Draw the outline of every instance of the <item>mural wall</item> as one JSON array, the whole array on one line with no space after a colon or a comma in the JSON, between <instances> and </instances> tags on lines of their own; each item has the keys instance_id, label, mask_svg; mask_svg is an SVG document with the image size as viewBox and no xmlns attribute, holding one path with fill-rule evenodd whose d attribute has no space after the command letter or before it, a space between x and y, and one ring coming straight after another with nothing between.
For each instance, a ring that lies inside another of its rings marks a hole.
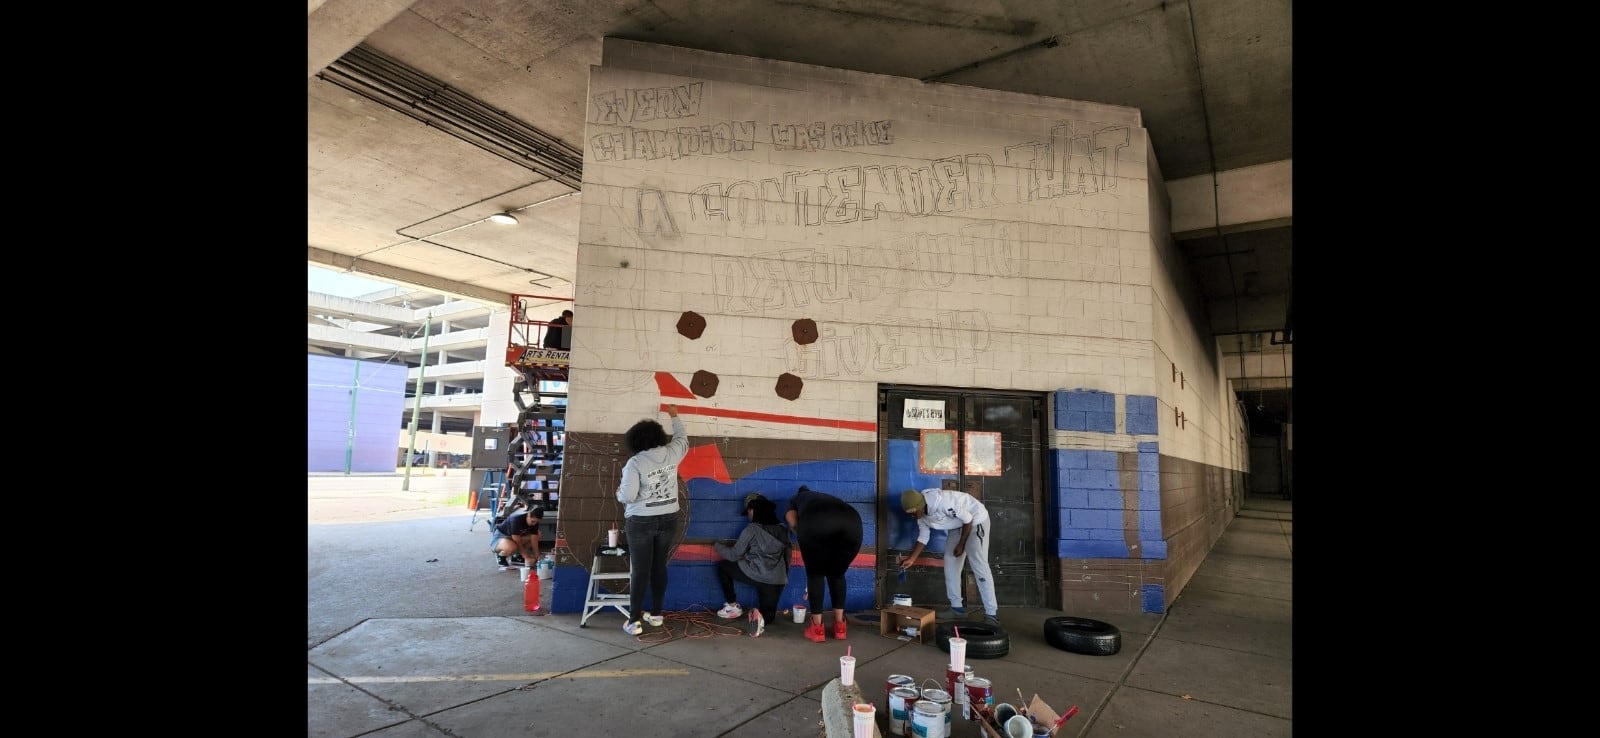
<instances>
[{"instance_id":1,"label":"mural wall","mask_svg":"<svg viewBox=\"0 0 1600 738\"><path fill-rule=\"evenodd\" d=\"M1152 214L1152 194L1162 191L1137 109L908 80L607 39L604 65L591 68L575 310L583 316L573 344L555 609L579 610L590 555L622 513L614 495L624 461L620 434L640 418L662 418L661 403L677 402L691 438L692 455L681 470L690 518L670 573L668 608L719 603L708 543L738 534L743 493L759 490L783 504L800 484L842 495L870 520L900 491L876 489L877 389L881 383L1050 392L1062 420L1079 411L1064 390L1094 405L1092 421L1058 423L1049 443L1053 454L1048 502L1064 515L1051 536L1059 555L1102 568L1100 550L1069 542L1102 537L1100 525L1135 531L1133 541L1164 542L1158 455L1210 467L1230 464L1227 454L1158 428L1175 400L1166 386L1168 355L1215 364L1214 349L1198 348L1193 311L1168 306L1153 223L1165 229L1164 197ZM1072 484L1090 464L1110 465L1094 484L1135 485L1116 494L1119 514L1072 515ZM851 586L852 610L878 606L869 573L880 544L869 530ZM1196 401L1190 428L1216 423L1220 400ZM1212 367L1208 390L1196 383L1195 393L1221 391Z\"/></svg>"}]
</instances>

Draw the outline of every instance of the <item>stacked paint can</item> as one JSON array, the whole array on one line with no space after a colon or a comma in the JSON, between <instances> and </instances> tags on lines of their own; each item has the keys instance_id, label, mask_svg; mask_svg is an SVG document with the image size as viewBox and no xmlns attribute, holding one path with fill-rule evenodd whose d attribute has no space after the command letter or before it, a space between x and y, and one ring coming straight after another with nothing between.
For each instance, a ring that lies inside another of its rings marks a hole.
<instances>
[{"instance_id":1,"label":"stacked paint can","mask_svg":"<svg viewBox=\"0 0 1600 738\"><path fill-rule=\"evenodd\" d=\"M934 688L926 688L921 690L921 694L917 705L918 711L924 703L935 706L939 712L942 727L937 738L944 738L951 735L952 723L952 696L950 692ZM923 738L920 734L917 738Z\"/></svg>"},{"instance_id":2,"label":"stacked paint can","mask_svg":"<svg viewBox=\"0 0 1600 738\"><path fill-rule=\"evenodd\" d=\"M959 712L964 719L973 719L969 713L966 683L974 678L972 666L966 665L959 672L947 669L947 680L950 684L949 689L952 696L953 706L952 712Z\"/></svg>"},{"instance_id":3,"label":"stacked paint can","mask_svg":"<svg viewBox=\"0 0 1600 738\"><path fill-rule=\"evenodd\" d=\"M910 725L913 738L947 738L947 733L944 721L944 715L939 706L934 703L924 700L919 700L914 706Z\"/></svg>"},{"instance_id":4,"label":"stacked paint can","mask_svg":"<svg viewBox=\"0 0 1600 738\"><path fill-rule=\"evenodd\" d=\"M912 711L919 700L920 695L917 689L909 687L896 687L890 691L889 700L889 730L892 735L901 736L908 735L907 731L912 715Z\"/></svg>"},{"instance_id":5,"label":"stacked paint can","mask_svg":"<svg viewBox=\"0 0 1600 738\"><path fill-rule=\"evenodd\" d=\"M908 675L900 674L891 674L886 678L885 685L885 712L892 712L892 708L889 703L889 699L895 689L904 687L915 688L916 683L914 678Z\"/></svg>"},{"instance_id":6,"label":"stacked paint can","mask_svg":"<svg viewBox=\"0 0 1600 738\"><path fill-rule=\"evenodd\" d=\"M984 714L991 713L994 707L994 700L991 680L972 676L969 671L965 681L966 698L964 707L968 708L968 719L976 721L982 720Z\"/></svg>"}]
</instances>

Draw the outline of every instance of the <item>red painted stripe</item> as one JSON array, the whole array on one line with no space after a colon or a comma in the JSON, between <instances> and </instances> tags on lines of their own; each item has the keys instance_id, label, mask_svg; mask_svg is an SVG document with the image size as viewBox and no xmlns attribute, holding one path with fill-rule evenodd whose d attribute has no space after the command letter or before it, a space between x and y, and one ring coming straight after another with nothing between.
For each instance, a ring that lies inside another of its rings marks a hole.
<instances>
[{"instance_id":1,"label":"red painted stripe","mask_svg":"<svg viewBox=\"0 0 1600 738\"><path fill-rule=\"evenodd\" d=\"M835 428L868 432L876 432L876 422L835 420L794 416L706 407L680 406L678 413L780 423L785 424Z\"/></svg>"}]
</instances>

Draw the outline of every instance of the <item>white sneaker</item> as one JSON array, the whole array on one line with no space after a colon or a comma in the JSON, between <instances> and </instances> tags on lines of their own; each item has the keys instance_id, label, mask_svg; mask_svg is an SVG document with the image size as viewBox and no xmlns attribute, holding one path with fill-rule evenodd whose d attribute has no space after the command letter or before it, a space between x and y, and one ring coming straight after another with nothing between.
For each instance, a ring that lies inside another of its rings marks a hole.
<instances>
[{"instance_id":1,"label":"white sneaker","mask_svg":"<svg viewBox=\"0 0 1600 738\"><path fill-rule=\"evenodd\" d=\"M736 619L743 615L744 612L739 604L735 603L725 603L724 607L717 611L717 615L724 619Z\"/></svg>"},{"instance_id":2,"label":"white sneaker","mask_svg":"<svg viewBox=\"0 0 1600 738\"><path fill-rule=\"evenodd\" d=\"M757 638L763 634L766 624L764 619L759 610L750 612L750 619L756 624L754 630L750 635Z\"/></svg>"},{"instance_id":3,"label":"white sneaker","mask_svg":"<svg viewBox=\"0 0 1600 738\"><path fill-rule=\"evenodd\" d=\"M634 621L623 624L622 630L630 635L638 636L643 632L643 624L637 621Z\"/></svg>"},{"instance_id":4,"label":"white sneaker","mask_svg":"<svg viewBox=\"0 0 1600 738\"><path fill-rule=\"evenodd\" d=\"M643 615L643 621L654 627L661 627L664 622L664 618L659 615L654 615L646 611Z\"/></svg>"}]
</instances>

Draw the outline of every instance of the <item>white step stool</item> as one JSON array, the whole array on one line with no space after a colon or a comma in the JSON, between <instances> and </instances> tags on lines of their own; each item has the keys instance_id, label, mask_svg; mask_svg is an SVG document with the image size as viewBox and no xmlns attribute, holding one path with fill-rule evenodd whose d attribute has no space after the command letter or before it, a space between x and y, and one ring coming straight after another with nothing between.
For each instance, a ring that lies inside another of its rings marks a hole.
<instances>
[{"instance_id":1,"label":"white step stool","mask_svg":"<svg viewBox=\"0 0 1600 738\"><path fill-rule=\"evenodd\" d=\"M630 602L630 594L615 592L607 582L618 581L627 583L630 578L630 562L626 549L620 549L619 553L610 554L597 552L593 559L589 576L589 582L583 611L580 621L580 628L586 627L587 620L594 614L608 607L613 607L627 619L631 617L627 606ZM622 571L606 571L606 559L613 559L621 563L624 567ZM618 549L603 549L607 551Z\"/></svg>"}]
</instances>

